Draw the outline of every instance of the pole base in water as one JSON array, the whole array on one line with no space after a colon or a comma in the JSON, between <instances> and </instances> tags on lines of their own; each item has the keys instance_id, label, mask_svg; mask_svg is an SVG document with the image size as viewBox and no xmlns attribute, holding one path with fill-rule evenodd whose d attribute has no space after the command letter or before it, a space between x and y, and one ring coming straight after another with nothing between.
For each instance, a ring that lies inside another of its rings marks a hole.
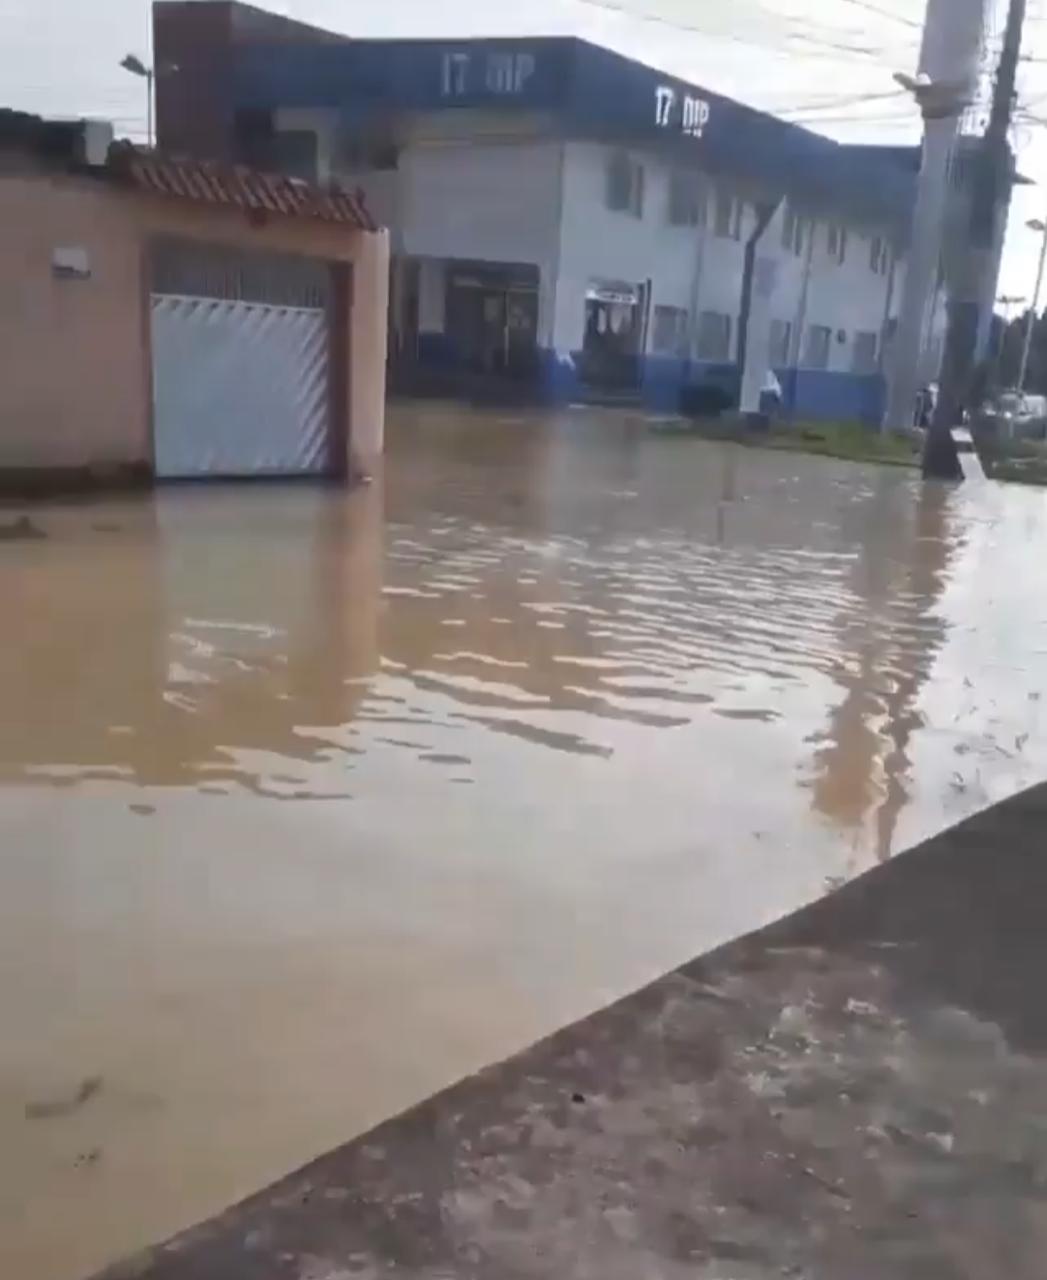
<instances>
[{"instance_id":1,"label":"pole base in water","mask_svg":"<svg viewBox=\"0 0 1047 1280\"><path fill-rule=\"evenodd\" d=\"M928 432L923 455L922 470L923 478L958 482L962 482L965 478L956 445L950 430L932 427Z\"/></svg>"}]
</instances>

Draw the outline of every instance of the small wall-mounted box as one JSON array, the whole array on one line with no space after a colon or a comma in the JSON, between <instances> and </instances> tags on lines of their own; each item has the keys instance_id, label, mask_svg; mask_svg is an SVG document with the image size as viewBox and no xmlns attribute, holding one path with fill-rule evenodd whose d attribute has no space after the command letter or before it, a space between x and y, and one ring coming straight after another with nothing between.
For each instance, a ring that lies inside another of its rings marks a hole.
<instances>
[{"instance_id":1,"label":"small wall-mounted box","mask_svg":"<svg viewBox=\"0 0 1047 1280\"><path fill-rule=\"evenodd\" d=\"M70 247L56 247L52 253L52 273L56 278L84 280L89 279L91 275L90 257L87 250L82 247L72 246Z\"/></svg>"}]
</instances>

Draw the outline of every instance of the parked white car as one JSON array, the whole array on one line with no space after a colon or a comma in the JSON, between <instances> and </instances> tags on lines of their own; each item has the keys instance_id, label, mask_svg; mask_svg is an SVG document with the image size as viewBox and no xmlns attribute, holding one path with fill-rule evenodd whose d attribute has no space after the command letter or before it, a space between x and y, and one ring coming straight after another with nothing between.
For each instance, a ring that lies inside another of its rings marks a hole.
<instances>
[{"instance_id":1,"label":"parked white car","mask_svg":"<svg viewBox=\"0 0 1047 1280\"><path fill-rule=\"evenodd\" d=\"M994 404L986 408L985 420L995 426L998 435L1010 439L1043 439L1047 430L1047 396L1008 392L1000 395Z\"/></svg>"}]
</instances>

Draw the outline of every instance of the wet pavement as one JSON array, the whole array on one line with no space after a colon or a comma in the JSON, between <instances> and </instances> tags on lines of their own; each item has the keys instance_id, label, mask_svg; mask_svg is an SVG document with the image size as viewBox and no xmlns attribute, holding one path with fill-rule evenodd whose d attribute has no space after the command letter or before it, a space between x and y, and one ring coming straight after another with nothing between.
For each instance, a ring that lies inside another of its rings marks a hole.
<instances>
[{"instance_id":1,"label":"wet pavement","mask_svg":"<svg viewBox=\"0 0 1047 1280\"><path fill-rule=\"evenodd\" d=\"M97 1280L371 1280L390 1274L409 1280L634 1280L1031 1280L1042 1280L1047 1249L1047 1019L1038 979L1047 961L1042 909L1047 873L1042 851L1047 785L998 804L775 925L728 945L380 1125L213 1219L115 1266Z\"/></svg>"},{"instance_id":2,"label":"wet pavement","mask_svg":"<svg viewBox=\"0 0 1047 1280\"><path fill-rule=\"evenodd\" d=\"M639 420L584 410L549 420L443 408L394 409L385 477L353 494L309 487L174 488L149 499L33 509L34 536L0 544L8 633L0 658L0 1009L0 1273L67 1280L198 1220L423 1097L731 938L767 923L996 799L1046 777L1047 606L1038 591L1047 509L1041 492L1010 487L923 488L911 473L655 436Z\"/></svg>"}]
</instances>

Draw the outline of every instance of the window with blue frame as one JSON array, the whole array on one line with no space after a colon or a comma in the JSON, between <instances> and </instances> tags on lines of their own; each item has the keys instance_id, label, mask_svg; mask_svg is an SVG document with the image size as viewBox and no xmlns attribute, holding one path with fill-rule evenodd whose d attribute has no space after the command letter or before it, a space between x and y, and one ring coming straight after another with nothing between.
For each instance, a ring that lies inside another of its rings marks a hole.
<instances>
[{"instance_id":1,"label":"window with blue frame","mask_svg":"<svg viewBox=\"0 0 1047 1280\"><path fill-rule=\"evenodd\" d=\"M876 372L879 341L877 333L872 331L860 331L855 334L854 344L852 352L852 371L859 374L869 375Z\"/></svg>"},{"instance_id":2,"label":"window with blue frame","mask_svg":"<svg viewBox=\"0 0 1047 1280\"><path fill-rule=\"evenodd\" d=\"M728 362L731 358L732 334L733 323L731 315L710 311L704 311L699 314L696 344L696 359L709 362Z\"/></svg>"},{"instance_id":3,"label":"window with blue frame","mask_svg":"<svg viewBox=\"0 0 1047 1280\"><path fill-rule=\"evenodd\" d=\"M812 324L808 327L804 359L805 367L812 370L828 370L832 333L830 327Z\"/></svg>"},{"instance_id":4,"label":"window with blue frame","mask_svg":"<svg viewBox=\"0 0 1047 1280\"><path fill-rule=\"evenodd\" d=\"M655 354L678 357L686 356L688 335L687 334L688 312L681 308L664 305L656 305L654 309L654 320L652 338L652 349Z\"/></svg>"},{"instance_id":5,"label":"window with blue frame","mask_svg":"<svg viewBox=\"0 0 1047 1280\"><path fill-rule=\"evenodd\" d=\"M792 323L786 320L778 319L772 319L770 327L769 361L772 368L784 368L789 366L791 358L792 332Z\"/></svg>"},{"instance_id":6,"label":"window with blue frame","mask_svg":"<svg viewBox=\"0 0 1047 1280\"><path fill-rule=\"evenodd\" d=\"M626 213L638 219L643 219L644 199L644 169L641 163L624 151L613 151L608 159L606 177L606 204L609 211Z\"/></svg>"},{"instance_id":7,"label":"window with blue frame","mask_svg":"<svg viewBox=\"0 0 1047 1280\"><path fill-rule=\"evenodd\" d=\"M744 202L729 191L718 186L715 199L715 233L717 237L739 241L742 234L742 222Z\"/></svg>"},{"instance_id":8,"label":"window with blue frame","mask_svg":"<svg viewBox=\"0 0 1047 1280\"><path fill-rule=\"evenodd\" d=\"M707 219L707 195L701 175L695 171L677 169L671 171L669 180L667 220L669 225L679 227L704 227Z\"/></svg>"},{"instance_id":9,"label":"window with blue frame","mask_svg":"<svg viewBox=\"0 0 1047 1280\"><path fill-rule=\"evenodd\" d=\"M871 239L870 246L870 268L873 273L883 276L888 274L890 267L890 247L883 237L877 236Z\"/></svg>"},{"instance_id":10,"label":"window with blue frame","mask_svg":"<svg viewBox=\"0 0 1047 1280\"><path fill-rule=\"evenodd\" d=\"M796 257L802 257L804 252L806 237L806 225L805 221L790 204L786 209L782 232L782 245L785 250Z\"/></svg>"}]
</instances>

